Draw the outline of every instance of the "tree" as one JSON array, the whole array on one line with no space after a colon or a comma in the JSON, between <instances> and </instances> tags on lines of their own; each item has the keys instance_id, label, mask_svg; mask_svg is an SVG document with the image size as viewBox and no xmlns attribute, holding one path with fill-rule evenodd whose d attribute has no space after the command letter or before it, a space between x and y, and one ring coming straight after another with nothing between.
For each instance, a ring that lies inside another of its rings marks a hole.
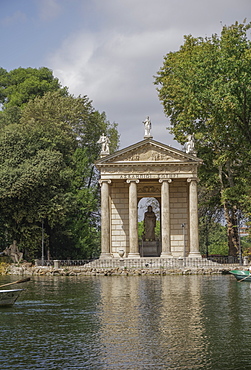
<instances>
[{"instance_id":1,"label":"tree","mask_svg":"<svg viewBox=\"0 0 251 370\"><path fill-rule=\"evenodd\" d=\"M222 28L221 36L213 35L209 38L195 38L190 35L185 37L184 43L177 52L170 52L165 56L163 66L158 73L155 82L158 86L159 97L163 105L166 115L170 117L171 129L178 141L184 145L187 135L195 133L197 155L205 161L200 170L200 176L208 194L217 192L215 199L219 208L223 209L227 225L228 235L229 255L237 256L238 249L237 221L236 217L238 210L245 211L245 195L251 192L246 180L250 178L251 122L251 44L247 34L250 28L251 24L241 24L237 22L231 26Z\"/></svg>"},{"instance_id":2,"label":"tree","mask_svg":"<svg viewBox=\"0 0 251 370\"><path fill-rule=\"evenodd\" d=\"M226 227L225 227L218 222L215 222L211 219L209 223L207 219L206 223L202 222L206 220L200 219L200 228L207 227L208 227L208 233L206 234L200 233L200 241L202 252L203 254L208 255L217 255L226 256L228 253L228 248L226 231ZM205 236L206 238L202 237Z\"/></svg>"},{"instance_id":3,"label":"tree","mask_svg":"<svg viewBox=\"0 0 251 370\"><path fill-rule=\"evenodd\" d=\"M7 72L4 68L0 68L0 103L2 103L5 108L17 106L17 107L21 107L26 104L30 100L36 98L34 97L42 96L49 91L60 91L62 95L67 94L67 88L62 88L61 84L60 84L58 79L54 77L52 71L46 67L42 67L38 69L34 68L21 68L22 67Z\"/></svg>"},{"instance_id":4,"label":"tree","mask_svg":"<svg viewBox=\"0 0 251 370\"><path fill-rule=\"evenodd\" d=\"M59 91L49 92L30 100L22 109L17 123L4 123L0 134L0 185L1 229L6 231L2 237L8 240L17 239L20 245L26 252L26 259L36 256L41 244L41 224L44 223L46 239L50 244L50 251L55 258L80 257L90 257L97 251L99 230L98 217L98 208L99 202L97 177L93 164L99 153L98 139L102 132L110 134L112 143L111 148L115 149L118 143L116 124L111 125L104 114L96 111L87 97L76 97L63 94Z\"/></svg>"}]
</instances>

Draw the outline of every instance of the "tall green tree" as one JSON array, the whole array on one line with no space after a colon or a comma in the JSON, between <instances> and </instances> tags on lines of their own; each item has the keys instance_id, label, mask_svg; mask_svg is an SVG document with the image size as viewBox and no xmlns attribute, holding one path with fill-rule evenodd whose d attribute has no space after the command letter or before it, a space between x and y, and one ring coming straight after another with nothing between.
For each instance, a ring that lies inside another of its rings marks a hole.
<instances>
[{"instance_id":1,"label":"tall green tree","mask_svg":"<svg viewBox=\"0 0 251 370\"><path fill-rule=\"evenodd\" d=\"M50 91L41 96L30 99L27 104L23 106L17 123L5 122L0 133L0 186L1 228L4 232L1 237L8 240L17 239L21 248L26 251L26 258L39 257L41 242L41 226L43 221L46 239L51 254L56 258L88 258L94 255L98 250L99 221L98 214L99 197L98 186L98 176L95 172L93 163L98 157L100 148L97 141L103 131L110 136L112 143L111 148L115 149L118 144L118 136L116 125L107 121L104 113L101 114L93 108L91 101L86 97L76 97L64 94L60 91Z\"/></svg>"},{"instance_id":2,"label":"tall green tree","mask_svg":"<svg viewBox=\"0 0 251 370\"><path fill-rule=\"evenodd\" d=\"M67 95L68 93L66 87L62 87L58 79L53 76L53 72L49 69L45 67L38 68L20 68L22 67L9 71L9 72L3 68L0 68L0 103L1 107L0 116L0 128L7 124L16 123L20 120L22 110L28 102L36 97L41 97L48 92L58 91L62 95Z\"/></svg>"},{"instance_id":3,"label":"tall green tree","mask_svg":"<svg viewBox=\"0 0 251 370\"><path fill-rule=\"evenodd\" d=\"M230 26L224 26L220 36L216 35L204 38L195 38L190 35L185 37L184 43L177 52L170 52L165 56L163 65L157 75L155 82L158 86L159 97L163 105L166 115L170 117L171 129L178 141L183 144L188 134L195 134L198 156L204 160L204 164L200 170L200 176L209 196L212 194L218 207L223 209L227 225L229 254L234 256L238 254L237 212L245 210L245 195L251 191L247 183L250 178L251 120L251 44L248 35L251 25L237 22Z\"/></svg>"},{"instance_id":4,"label":"tall green tree","mask_svg":"<svg viewBox=\"0 0 251 370\"><path fill-rule=\"evenodd\" d=\"M49 91L56 91L60 90L62 94L67 94L67 88L62 88L62 87L58 79L53 76L53 72L49 69L45 67L37 68L20 68L22 67L15 69L8 72L8 71L0 67L0 103L3 103L4 108L17 106L21 107L25 104L30 100L36 98L34 97L42 96Z\"/></svg>"}]
</instances>

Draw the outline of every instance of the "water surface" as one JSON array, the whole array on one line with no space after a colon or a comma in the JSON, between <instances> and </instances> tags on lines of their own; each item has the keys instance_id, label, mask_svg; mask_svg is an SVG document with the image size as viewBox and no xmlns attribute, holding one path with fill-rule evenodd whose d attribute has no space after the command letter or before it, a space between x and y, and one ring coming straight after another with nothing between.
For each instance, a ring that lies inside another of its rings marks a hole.
<instances>
[{"instance_id":1,"label":"water surface","mask_svg":"<svg viewBox=\"0 0 251 370\"><path fill-rule=\"evenodd\" d=\"M132 370L155 369L251 369L251 317L250 313L251 301L251 284L247 282L239 283L230 275L217 276L142 276L62 277L32 277L32 281L24 285L26 289L13 308L0 308L0 369L54 369L66 370L71 369L128 369ZM18 277L1 277L0 283L18 280Z\"/></svg>"}]
</instances>

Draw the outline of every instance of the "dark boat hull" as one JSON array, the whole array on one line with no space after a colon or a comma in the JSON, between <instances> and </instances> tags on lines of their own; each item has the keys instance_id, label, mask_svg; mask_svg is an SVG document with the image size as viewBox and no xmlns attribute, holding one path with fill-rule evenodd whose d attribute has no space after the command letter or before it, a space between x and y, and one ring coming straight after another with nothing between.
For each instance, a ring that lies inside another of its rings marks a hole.
<instances>
[{"instance_id":1,"label":"dark boat hull","mask_svg":"<svg viewBox=\"0 0 251 370\"><path fill-rule=\"evenodd\" d=\"M19 296L22 290L24 289L12 289L10 290L0 290L0 307L8 307L14 305L14 304Z\"/></svg>"}]
</instances>

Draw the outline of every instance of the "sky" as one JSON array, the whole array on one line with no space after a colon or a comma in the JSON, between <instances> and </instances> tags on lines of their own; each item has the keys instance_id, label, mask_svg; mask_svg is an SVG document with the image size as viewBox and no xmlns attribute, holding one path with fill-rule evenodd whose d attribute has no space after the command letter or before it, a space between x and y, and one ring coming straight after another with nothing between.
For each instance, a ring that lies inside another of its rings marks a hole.
<instances>
[{"instance_id":1,"label":"sky","mask_svg":"<svg viewBox=\"0 0 251 370\"><path fill-rule=\"evenodd\" d=\"M183 43L185 35L191 34L195 37L206 37L216 33L220 35L222 27L236 22L251 21L251 0L50 0L0 0L0 43L1 51L0 66L8 71L20 67L40 68L44 66L50 68L63 86L68 86L70 93L76 95L87 95L96 110L105 112L109 121L118 123L121 149L142 140L144 136L144 127L143 122L148 115L151 119L152 127L151 133L154 139L178 149L182 149L169 132L169 120L165 115L154 84L154 77L160 69L167 53L178 50Z\"/></svg>"}]
</instances>

